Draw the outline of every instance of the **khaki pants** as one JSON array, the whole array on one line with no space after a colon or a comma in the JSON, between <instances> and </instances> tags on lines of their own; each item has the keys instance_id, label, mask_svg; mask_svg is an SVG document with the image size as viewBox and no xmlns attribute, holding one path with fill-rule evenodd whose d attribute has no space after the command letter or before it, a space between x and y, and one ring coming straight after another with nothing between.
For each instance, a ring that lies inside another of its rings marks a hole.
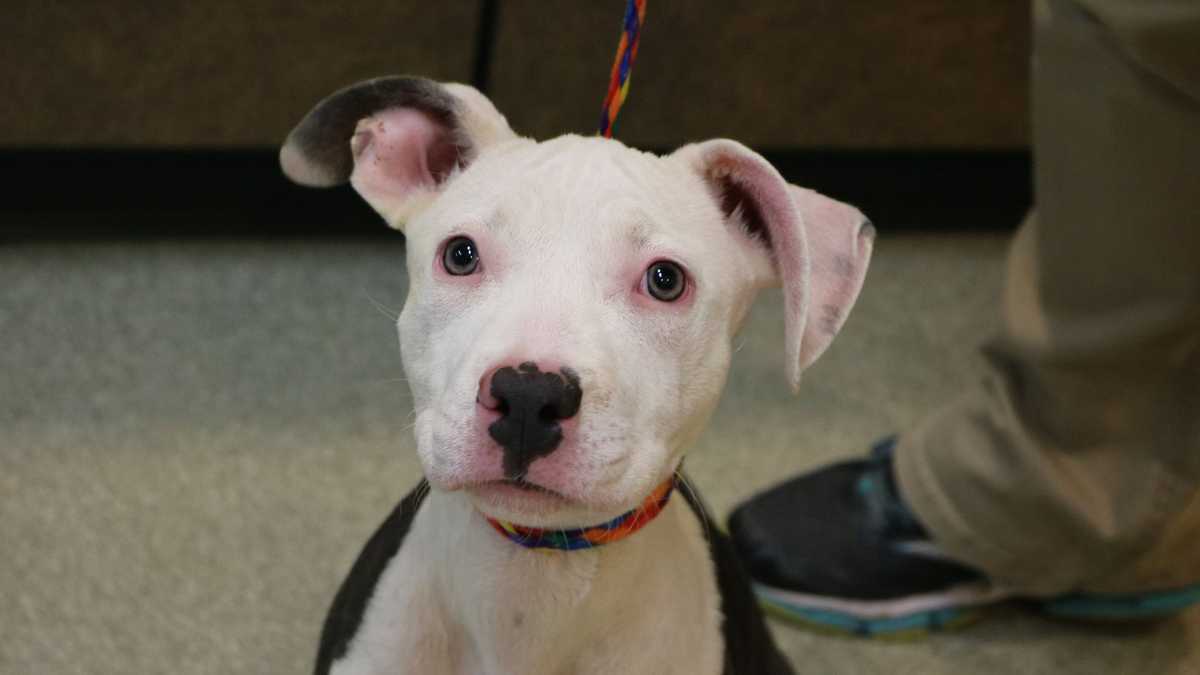
<instances>
[{"instance_id":1,"label":"khaki pants","mask_svg":"<svg viewBox=\"0 0 1200 675\"><path fill-rule=\"evenodd\" d=\"M1200 0L1035 0L1033 103L1036 212L1021 228L1011 248L1007 272L1004 333L984 349L991 369L983 384L902 437L895 459L900 491L937 542L953 556L979 568L1000 584L1027 595L1049 595L1078 590L1119 593L1200 583Z\"/></svg>"}]
</instances>

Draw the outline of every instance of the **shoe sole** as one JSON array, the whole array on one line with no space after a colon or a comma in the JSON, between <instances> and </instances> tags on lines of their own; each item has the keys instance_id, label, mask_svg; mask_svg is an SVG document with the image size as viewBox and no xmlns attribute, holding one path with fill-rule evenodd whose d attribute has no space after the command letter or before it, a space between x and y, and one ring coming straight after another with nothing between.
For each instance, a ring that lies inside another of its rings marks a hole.
<instances>
[{"instance_id":1,"label":"shoe sole","mask_svg":"<svg viewBox=\"0 0 1200 675\"><path fill-rule=\"evenodd\" d=\"M1081 620L1112 621L1133 621L1157 619L1172 615L1200 603L1200 584L1176 589L1156 592L1120 595L1076 594L1038 601L1039 610L1053 616Z\"/></svg>"},{"instance_id":2,"label":"shoe sole","mask_svg":"<svg viewBox=\"0 0 1200 675\"><path fill-rule=\"evenodd\" d=\"M756 584L754 589L760 605L766 612L783 620L822 630L862 637L881 637L901 639L957 628L970 624L982 616L984 609L1007 598L1008 594L985 585L976 584L956 587L942 592L885 601L868 601L831 598L802 594Z\"/></svg>"},{"instance_id":3,"label":"shoe sole","mask_svg":"<svg viewBox=\"0 0 1200 675\"><path fill-rule=\"evenodd\" d=\"M795 593L755 583L754 589L760 605L767 613L785 621L825 631L862 637L899 639L959 628L973 623L983 616L986 609L1011 597L1008 593L984 586L962 586L940 593L909 597L888 601L865 601L831 598ZM1089 621L1146 621L1167 617L1200 603L1200 584L1173 590L1125 595L1075 594L1035 602L1036 607L1046 614L1065 619Z\"/></svg>"}]
</instances>

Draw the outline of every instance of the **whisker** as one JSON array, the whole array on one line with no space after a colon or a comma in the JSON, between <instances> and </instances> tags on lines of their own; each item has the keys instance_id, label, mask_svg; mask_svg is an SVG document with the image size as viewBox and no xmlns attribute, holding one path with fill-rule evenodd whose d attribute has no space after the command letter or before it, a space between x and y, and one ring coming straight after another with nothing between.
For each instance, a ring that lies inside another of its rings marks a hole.
<instances>
[{"instance_id":1,"label":"whisker","mask_svg":"<svg viewBox=\"0 0 1200 675\"><path fill-rule=\"evenodd\" d=\"M400 369L400 374L395 374L396 370L395 366L392 366L382 369L384 373L392 375L388 377L370 378L356 379L353 386L362 387L374 387L386 385L400 384L407 385L412 381ZM405 395L411 394L408 387L404 387L401 393Z\"/></svg>"},{"instance_id":2,"label":"whisker","mask_svg":"<svg viewBox=\"0 0 1200 675\"><path fill-rule=\"evenodd\" d=\"M367 383L372 384L407 383L409 382L408 378L402 376L397 377L366 381Z\"/></svg>"},{"instance_id":3,"label":"whisker","mask_svg":"<svg viewBox=\"0 0 1200 675\"><path fill-rule=\"evenodd\" d=\"M391 389L389 393L394 392L410 399L412 398L411 386L409 387L410 380L403 376L398 377L384 378L358 381L360 386L369 386L374 387L399 384L407 386Z\"/></svg>"},{"instance_id":4,"label":"whisker","mask_svg":"<svg viewBox=\"0 0 1200 675\"><path fill-rule=\"evenodd\" d=\"M387 317L393 322L399 321L399 312L374 298L369 292L363 289L363 294L374 307L378 311L382 314Z\"/></svg>"}]
</instances>

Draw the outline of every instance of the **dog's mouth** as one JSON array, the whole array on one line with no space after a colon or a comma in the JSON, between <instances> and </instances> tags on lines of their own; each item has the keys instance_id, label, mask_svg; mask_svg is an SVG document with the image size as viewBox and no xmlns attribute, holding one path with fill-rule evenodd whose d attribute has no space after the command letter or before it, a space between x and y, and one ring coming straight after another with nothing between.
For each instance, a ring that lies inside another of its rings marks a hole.
<instances>
[{"instance_id":1,"label":"dog's mouth","mask_svg":"<svg viewBox=\"0 0 1200 675\"><path fill-rule=\"evenodd\" d=\"M523 478L505 479L487 481L468 487L473 492L499 492L511 494L523 494L533 496L543 496L567 502L572 501L567 497L559 492L536 483L531 482Z\"/></svg>"},{"instance_id":2,"label":"dog's mouth","mask_svg":"<svg viewBox=\"0 0 1200 675\"><path fill-rule=\"evenodd\" d=\"M578 505L576 501L557 491L521 478L486 481L469 486L465 489L473 498L478 508L487 515L508 518L523 514L532 516L545 515Z\"/></svg>"},{"instance_id":3,"label":"dog's mouth","mask_svg":"<svg viewBox=\"0 0 1200 675\"><path fill-rule=\"evenodd\" d=\"M493 482L501 485L510 486L519 490L530 492L537 492L549 494L553 496L561 497L565 498L560 493L535 483L530 482L523 478L518 478L514 479L506 479Z\"/></svg>"}]
</instances>

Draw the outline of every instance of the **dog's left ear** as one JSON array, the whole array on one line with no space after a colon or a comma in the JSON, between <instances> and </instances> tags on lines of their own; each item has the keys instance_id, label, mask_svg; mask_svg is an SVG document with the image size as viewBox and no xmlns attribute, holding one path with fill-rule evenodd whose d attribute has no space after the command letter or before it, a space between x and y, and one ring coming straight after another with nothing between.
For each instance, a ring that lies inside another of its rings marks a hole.
<instances>
[{"instance_id":1,"label":"dog's left ear","mask_svg":"<svg viewBox=\"0 0 1200 675\"><path fill-rule=\"evenodd\" d=\"M774 282L782 285L785 303L786 377L794 391L798 388L802 371L821 355L841 328L862 287L873 246L874 228L859 210L810 190L788 184L764 158L735 141L722 139L686 146L675 153L701 174L730 225L755 241L755 245L769 260Z\"/></svg>"},{"instance_id":2,"label":"dog's left ear","mask_svg":"<svg viewBox=\"0 0 1200 675\"><path fill-rule=\"evenodd\" d=\"M476 159L487 146L517 137L504 118L486 97L470 86L454 83L443 84L420 77L392 76L363 81L338 91L318 103L289 134L279 154L282 171L296 183L313 187L331 187L349 181L359 193L393 227L402 230L407 220L431 200L455 173Z\"/></svg>"}]
</instances>

